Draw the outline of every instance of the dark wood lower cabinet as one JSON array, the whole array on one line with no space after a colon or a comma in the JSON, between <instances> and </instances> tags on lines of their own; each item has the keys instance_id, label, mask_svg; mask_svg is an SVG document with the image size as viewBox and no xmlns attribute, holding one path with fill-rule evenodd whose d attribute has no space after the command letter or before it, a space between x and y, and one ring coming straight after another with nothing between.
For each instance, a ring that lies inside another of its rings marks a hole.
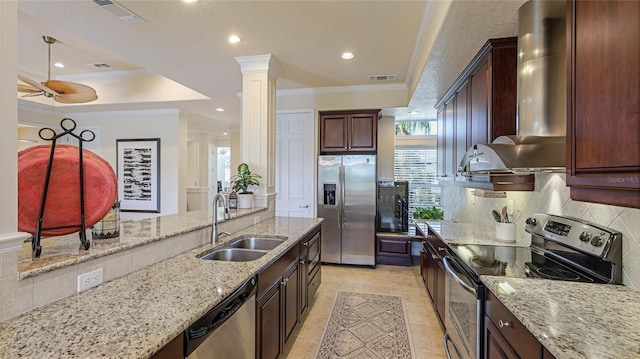
<instances>
[{"instance_id":1,"label":"dark wood lower cabinet","mask_svg":"<svg viewBox=\"0 0 640 359\"><path fill-rule=\"evenodd\" d=\"M445 272L441 263L442 259L446 252L446 246L440 239L433 235L429 235L423 242L423 248L420 255L421 274L426 288L441 325L444 329L445 303Z\"/></svg>"},{"instance_id":2,"label":"dark wood lower cabinet","mask_svg":"<svg viewBox=\"0 0 640 359\"><path fill-rule=\"evenodd\" d=\"M485 312L486 314L484 322L485 353L484 358L487 359L553 359L553 357L532 334L500 301L494 294L487 290L485 296Z\"/></svg>"},{"instance_id":3,"label":"dark wood lower cabinet","mask_svg":"<svg viewBox=\"0 0 640 359\"><path fill-rule=\"evenodd\" d=\"M411 247L412 237L408 236L377 234L376 237L376 264L411 266Z\"/></svg>"},{"instance_id":4,"label":"dark wood lower cabinet","mask_svg":"<svg viewBox=\"0 0 640 359\"><path fill-rule=\"evenodd\" d=\"M300 314L299 309L300 302L299 297L300 299L299 275L298 264L296 261L283 277L283 283L281 283L282 287L284 300L282 309L284 316L284 345L289 340L290 336L298 322Z\"/></svg>"},{"instance_id":5,"label":"dark wood lower cabinet","mask_svg":"<svg viewBox=\"0 0 640 359\"><path fill-rule=\"evenodd\" d=\"M256 337L257 343L258 358L269 359L275 359L280 355L282 338L281 331L281 313L280 309L282 304L282 297L279 283L276 283L272 288L265 293L257 303L256 320L257 335Z\"/></svg>"},{"instance_id":6,"label":"dark wood lower cabinet","mask_svg":"<svg viewBox=\"0 0 640 359\"><path fill-rule=\"evenodd\" d=\"M173 359L184 358L184 335L180 334L167 344L161 349L152 356L151 359Z\"/></svg>"},{"instance_id":7,"label":"dark wood lower cabinet","mask_svg":"<svg viewBox=\"0 0 640 359\"><path fill-rule=\"evenodd\" d=\"M320 254L321 237L318 229L304 238L295 246L258 274L258 288L256 310L256 358L263 359L275 359L282 356L291 346L295 332L314 298L320 284L321 275Z\"/></svg>"},{"instance_id":8,"label":"dark wood lower cabinet","mask_svg":"<svg viewBox=\"0 0 640 359\"><path fill-rule=\"evenodd\" d=\"M493 324L488 317L485 320L485 341L486 359L519 359L518 355L513 350L509 344L500 333L498 329Z\"/></svg>"}]
</instances>

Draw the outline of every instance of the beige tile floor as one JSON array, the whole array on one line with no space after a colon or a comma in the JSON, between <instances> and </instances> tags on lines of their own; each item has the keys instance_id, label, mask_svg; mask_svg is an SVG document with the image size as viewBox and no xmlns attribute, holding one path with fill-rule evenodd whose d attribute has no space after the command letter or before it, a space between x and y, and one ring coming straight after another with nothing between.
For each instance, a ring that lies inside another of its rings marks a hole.
<instances>
[{"instance_id":1,"label":"beige tile floor","mask_svg":"<svg viewBox=\"0 0 640 359\"><path fill-rule=\"evenodd\" d=\"M415 359L444 359L443 334L420 276L419 267L378 266L374 269L349 266L322 265L322 282L313 305L296 336L295 340L286 357L290 359L312 359L320 342L325 325L331 311L334 300L338 290L346 290L372 293L402 295L404 300L416 355Z\"/></svg>"}]
</instances>

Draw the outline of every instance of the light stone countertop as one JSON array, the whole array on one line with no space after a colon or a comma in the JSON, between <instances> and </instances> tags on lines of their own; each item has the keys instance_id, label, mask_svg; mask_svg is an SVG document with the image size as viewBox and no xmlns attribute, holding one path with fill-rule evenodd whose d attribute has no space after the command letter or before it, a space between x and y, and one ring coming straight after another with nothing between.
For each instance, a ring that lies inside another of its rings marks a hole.
<instances>
[{"instance_id":1,"label":"light stone countertop","mask_svg":"<svg viewBox=\"0 0 640 359\"><path fill-rule=\"evenodd\" d=\"M510 242L501 241L495 237L495 229L492 221L487 225L481 225L473 223L461 223L449 221L429 221L425 222L416 222L415 225L425 236L428 232L428 227L440 238L447 243L456 244L496 245L505 246L513 246L528 247L531 243L531 235L523 231L517 233L516 242Z\"/></svg>"},{"instance_id":2,"label":"light stone countertop","mask_svg":"<svg viewBox=\"0 0 640 359\"><path fill-rule=\"evenodd\" d=\"M68 235L44 238L41 239L42 252L39 258L32 257L31 240L23 244L18 253L18 272L20 280L24 279L82 262L130 249L164 239L208 227L212 224L213 209L209 209L131 221L120 222L120 234L118 238L108 239L91 240L91 246L88 250L80 249L81 245L78 232ZM260 211L266 210L266 208L252 208L254 209L231 210L231 219L247 216ZM91 229L87 228L87 238L91 239ZM223 223L222 213L219 213L219 223Z\"/></svg>"},{"instance_id":3,"label":"light stone countertop","mask_svg":"<svg viewBox=\"0 0 640 359\"><path fill-rule=\"evenodd\" d=\"M257 224L235 233L214 246L205 245L158 263L76 295L66 298L0 323L0 358L147 358L165 345L246 281L272 262L323 221L318 218L297 218L277 217ZM289 239L257 260L246 262L231 262L200 260L196 256L210 251L246 234L256 234L268 236L285 236Z\"/></svg>"},{"instance_id":4,"label":"light stone countertop","mask_svg":"<svg viewBox=\"0 0 640 359\"><path fill-rule=\"evenodd\" d=\"M640 293L624 286L533 279L481 276L481 280L487 287L557 359L640 359Z\"/></svg>"}]
</instances>

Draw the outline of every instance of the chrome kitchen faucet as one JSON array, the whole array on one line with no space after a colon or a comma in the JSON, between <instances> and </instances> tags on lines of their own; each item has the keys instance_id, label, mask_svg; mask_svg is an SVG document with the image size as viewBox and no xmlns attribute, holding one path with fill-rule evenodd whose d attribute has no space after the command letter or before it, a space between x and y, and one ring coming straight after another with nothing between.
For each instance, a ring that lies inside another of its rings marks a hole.
<instances>
[{"instance_id":1,"label":"chrome kitchen faucet","mask_svg":"<svg viewBox=\"0 0 640 359\"><path fill-rule=\"evenodd\" d=\"M222 200L224 213L223 217L225 220L230 218L228 205L227 200L225 196L222 192L218 192L214 197L213 202L213 216L212 225L211 244L217 243L218 236L221 234L225 234L229 235L230 233L222 231L218 232L217 224L218 218L218 204L219 200Z\"/></svg>"}]
</instances>

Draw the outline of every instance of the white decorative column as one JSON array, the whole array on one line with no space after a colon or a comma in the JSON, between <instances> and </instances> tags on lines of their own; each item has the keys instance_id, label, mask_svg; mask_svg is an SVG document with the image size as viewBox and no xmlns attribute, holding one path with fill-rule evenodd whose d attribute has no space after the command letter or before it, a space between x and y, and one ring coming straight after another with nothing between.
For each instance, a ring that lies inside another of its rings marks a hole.
<instances>
[{"instance_id":1,"label":"white decorative column","mask_svg":"<svg viewBox=\"0 0 640 359\"><path fill-rule=\"evenodd\" d=\"M259 188L255 193L255 206L267 207L271 212L275 212L275 164L276 84L277 78L281 70L281 66L271 54L252 56L236 57L236 61L240 64L243 77L242 114L242 161L248 164L253 172L262 176Z\"/></svg>"}]
</instances>

